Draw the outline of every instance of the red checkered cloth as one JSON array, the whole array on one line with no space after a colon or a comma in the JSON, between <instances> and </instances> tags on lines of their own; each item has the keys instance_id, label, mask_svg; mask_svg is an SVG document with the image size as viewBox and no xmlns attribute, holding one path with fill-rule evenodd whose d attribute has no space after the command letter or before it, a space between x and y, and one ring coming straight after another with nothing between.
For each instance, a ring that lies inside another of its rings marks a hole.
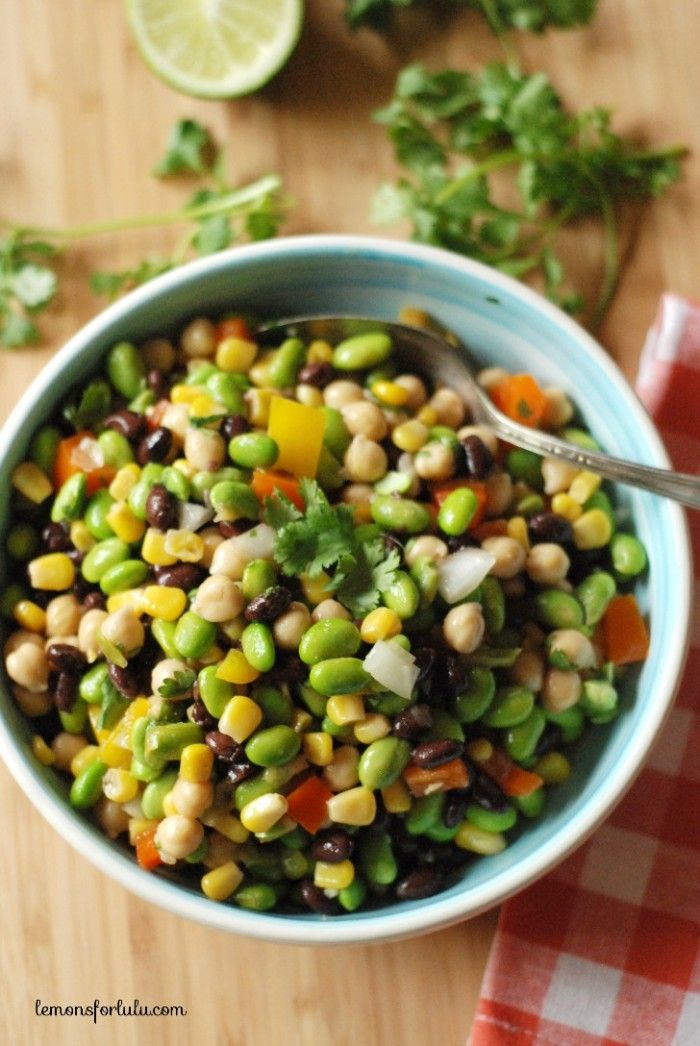
<instances>
[{"instance_id":1,"label":"red checkered cloth","mask_svg":"<svg viewBox=\"0 0 700 1046\"><path fill-rule=\"evenodd\" d=\"M696 589L694 624L689 659L678 697L665 728L636 784L592 838L552 873L504 905L489 960L471 1038L471 1046L700 1046L700 709L697 698L700 681L700 602ZM676 469L700 472L700 306L666 293L643 351L637 390L662 430ZM696 580L700 579L700 513L690 513Z\"/></svg>"}]
</instances>

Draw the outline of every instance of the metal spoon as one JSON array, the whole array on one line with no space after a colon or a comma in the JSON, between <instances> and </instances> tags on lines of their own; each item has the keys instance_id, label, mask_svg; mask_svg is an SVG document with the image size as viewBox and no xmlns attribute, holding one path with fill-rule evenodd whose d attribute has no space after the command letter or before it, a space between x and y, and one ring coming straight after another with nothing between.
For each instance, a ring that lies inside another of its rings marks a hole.
<instances>
[{"instance_id":1,"label":"metal spoon","mask_svg":"<svg viewBox=\"0 0 700 1046\"><path fill-rule=\"evenodd\" d=\"M531 429L514 422L497 409L475 379L467 351L462 345L456 349L433 331L393 322L355 317L321 316L298 316L263 326L260 332L260 342L273 346L280 337L298 336L304 339L323 338L333 343L353 335L381 330L391 335L394 345L394 354L409 372L425 375L431 385L445 385L455 390L469 407L475 422L489 425L499 437L516 446L542 455L560 458L612 480L665 496L694 508L700 508L700 477L642 465L576 446L540 430Z\"/></svg>"}]
</instances>

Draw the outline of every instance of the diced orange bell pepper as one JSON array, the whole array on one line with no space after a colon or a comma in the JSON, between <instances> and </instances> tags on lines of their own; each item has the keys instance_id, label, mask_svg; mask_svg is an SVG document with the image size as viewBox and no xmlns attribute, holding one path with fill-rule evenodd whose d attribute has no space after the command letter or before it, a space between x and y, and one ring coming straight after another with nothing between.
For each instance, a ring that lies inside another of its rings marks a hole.
<instances>
[{"instance_id":1,"label":"diced orange bell pepper","mask_svg":"<svg viewBox=\"0 0 700 1046\"><path fill-rule=\"evenodd\" d=\"M524 769L517 764L502 749L494 748L492 752L486 759L478 761L478 766L498 784L505 794L511 797L526 796L537 790L543 783L543 779L537 774Z\"/></svg>"},{"instance_id":2,"label":"diced orange bell pepper","mask_svg":"<svg viewBox=\"0 0 700 1046\"><path fill-rule=\"evenodd\" d=\"M334 794L321 778L315 775L308 778L300 785L287 795L288 809L289 816L311 834L315 834L326 820L327 816L327 802Z\"/></svg>"},{"instance_id":3,"label":"diced orange bell pepper","mask_svg":"<svg viewBox=\"0 0 700 1046\"><path fill-rule=\"evenodd\" d=\"M254 341L248 325L245 319L241 316L231 316L223 319L216 325L215 336L217 344L227 338L238 338L248 341Z\"/></svg>"},{"instance_id":4,"label":"diced orange bell pepper","mask_svg":"<svg viewBox=\"0 0 700 1046\"><path fill-rule=\"evenodd\" d=\"M466 480L462 478L438 484L432 488L432 499L439 510L446 497L455 490L467 487L473 491L477 499L478 505L468 529L471 531L481 523L485 512L487 499L486 485L482 482L474 480Z\"/></svg>"},{"instance_id":5,"label":"diced orange bell pepper","mask_svg":"<svg viewBox=\"0 0 700 1046\"><path fill-rule=\"evenodd\" d=\"M470 783L470 776L466 764L459 758L455 758L435 768L425 769L410 763L404 770L402 776L411 793L415 797L422 797L426 795L451 789L462 789L468 787Z\"/></svg>"},{"instance_id":6,"label":"diced orange bell pepper","mask_svg":"<svg viewBox=\"0 0 700 1046\"><path fill-rule=\"evenodd\" d=\"M537 427L543 419L547 406L547 399L535 379L529 374L510 375L489 390L493 404L508 417L528 427Z\"/></svg>"},{"instance_id":7,"label":"diced orange bell pepper","mask_svg":"<svg viewBox=\"0 0 700 1046\"><path fill-rule=\"evenodd\" d=\"M505 536L508 532L508 525L506 519L498 518L500 519L484 520L471 530L472 535L476 541L483 542L487 537L500 536Z\"/></svg>"},{"instance_id":8,"label":"diced orange bell pepper","mask_svg":"<svg viewBox=\"0 0 700 1046\"><path fill-rule=\"evenodd\" d=\"M615 596L609 604L602 621L604 642L607 659L615 664L627 664L644 660L647 656L649 648L649 633L634 596L630 594Z\"/></svg>"},{"instance_id":9,"label":"diced orange bell pepper","mask_svg":"<svg viewBox=\"0 0 700 1046\"><path fill-rule=\"evenodd\" d=\"M87 495L92 495L100 488L109 486L115 475L115 469L105 466L89 467L90 463L86 455L81 455L78 448L84 439L95 440L94 434L88 430L84 430L59 442L54 463L53 473L54 485L57 490L73 475L79 472L85 472L87 479Z\"/></svg>"},{"instance_id":10,"label":"diced orange bell pepper","mask_svg":"<svg viewBox=\"0 0 700 1046\"><path fill-rule=\"evenodd\" d=\"M304 510L305 505L300 490L298 481L290 476L278 471L255 469L251 481L251 488L260 502L264 503L265 498L274 496L276 492L280 492L287 496L300 511Z\"/></svg>"},{"instance_id":11,"label":"diced orange bell pepper","mask_svg":"<svg viewBox=\"0 0 700 1046\"><path fill-rule=\"evenodd\" d=\"M155 837L157 828L153 827L141 833L137 836L135 845L137 861L140 867L149 871L153 870L162 863L162 859L155 843Z\"/></svg>"}]
</instances>

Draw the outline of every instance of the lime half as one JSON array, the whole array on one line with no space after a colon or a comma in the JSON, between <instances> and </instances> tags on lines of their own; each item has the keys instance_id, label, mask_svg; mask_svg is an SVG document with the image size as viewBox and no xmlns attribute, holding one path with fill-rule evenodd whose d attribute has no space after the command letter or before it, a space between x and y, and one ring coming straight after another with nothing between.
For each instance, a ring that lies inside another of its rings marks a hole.
<instances>
[{"instance_id":1,"label":"lime half","mask_svg":"<svg viewBox=\"0 0 700 1046\"><path fill-rule=\"evenodd\" d=\"M216 99L230 98L250 93L264 84L285 64L299 37L303 19L303 0L126 0L128 17L138 47L145 61L156 75L178 91L191 96Z\"/></svg>"}]
</instances>

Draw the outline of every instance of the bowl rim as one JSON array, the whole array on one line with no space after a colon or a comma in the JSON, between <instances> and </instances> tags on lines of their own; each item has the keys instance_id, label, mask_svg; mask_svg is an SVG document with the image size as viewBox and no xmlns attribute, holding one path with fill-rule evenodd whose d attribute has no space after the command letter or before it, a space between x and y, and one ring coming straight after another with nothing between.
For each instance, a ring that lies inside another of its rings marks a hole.
<instances>
[{"instance_id":1,"label":"bowl rim","mask_svg":"<svg viewBox=\"0 0 700 1046\"><path fill-rule=\"evenodd\" d=\"M131 858L119 852L78 813L45 787L38 768L27 758L4 718L0 716L0 754L26 796L66 841L102 871L142 899L213 928L280 943L301 944L343 944L387 941L434 931L476 915L500 903L538 879L579 847L620 801L637 776L673 704L689 642L692 563L686 515L678 505L671 505L672 525L667 537L673 544L679 568L677 618L682 627L677 630L672 649L666 650L658 690L667 694L665 702L656 701L617 768L615 789L603 787L542 849L472 891L452 897L436 895L419 908L371 911L366 918L300 920L265 913L265 917L201 897L163 878L141 871ZM370 236L321 234L292 236L234 248L186 264L152 280L103 310L73 335L28 387L3 426L0 448L0 471L4 466L30 406L49 391L58 374L108 328L128 316L133 309L176 292L183 285L240 265L291 256L328 254L400 262L408 260L485 281L562 328L565 334L581 346L618 390L642 432L656 465L668 468L670 460L653 422L615 363L594 338L558 308L527 286L481 263L435 247Z\"/></svg>"}]
</instances>

